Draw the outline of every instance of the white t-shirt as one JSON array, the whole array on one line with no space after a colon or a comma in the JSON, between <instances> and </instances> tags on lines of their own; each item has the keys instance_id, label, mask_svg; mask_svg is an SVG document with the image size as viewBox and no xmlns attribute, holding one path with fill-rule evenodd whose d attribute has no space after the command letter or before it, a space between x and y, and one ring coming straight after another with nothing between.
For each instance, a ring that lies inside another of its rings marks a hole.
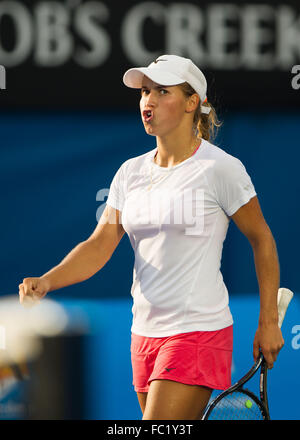
<instances>
[{"instance_id":1,"label":"white t-shirt","mask_svg":"<svg viewBox=\"0 0 300 440\"><path fill-rule=\"evenodd\" d=\"M228 293L220 269L223 243L227 233L230 218L238 209L256 195L255 189L243 165L239 160L203 139L195 154L186 160L170 168L160 167L153 160L156 148L144 154L125 161L115 175L111 184L107 204L120 211L122 224L130 240L135 256L131 293L133 297L133 313L132 332L139 335L151 337L162 337L192 331L211 331L227 327L233 322L229 307Z\"/></svg>"}]
</instances>

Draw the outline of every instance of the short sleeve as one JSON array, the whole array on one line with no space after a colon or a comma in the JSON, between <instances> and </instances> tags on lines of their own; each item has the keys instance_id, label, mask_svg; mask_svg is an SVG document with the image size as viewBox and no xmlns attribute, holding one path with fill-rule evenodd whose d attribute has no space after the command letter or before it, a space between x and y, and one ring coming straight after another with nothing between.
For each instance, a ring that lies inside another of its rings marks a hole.
<instances>
[{"instance_id":1,"label":"short sleeve","mask_svg":"<svg viewBox=\"0 0 300 440\"><path fill-rule=\"evenodd\" d=\"M126 183L124 173L124 163L118 170L114 176L110 186L107 200L106 204L120 211L124 210L123 209L125 198L125 185Z\"/></svg>"},{"instance_id":2,"label":"short sleeve","mask_svg":"<svg viewBox=\"0 0 300 440\"><path fill-rule=\"evenodd\" d=\"M215 179L214 179L216 195L219 204L228 216L232 216L240 207L249 202L250 199L256 195L255 189L251 179L241 161L232 156L228 155L226 159L220 161L216 168Z\"/></svg>"}]
</instances>

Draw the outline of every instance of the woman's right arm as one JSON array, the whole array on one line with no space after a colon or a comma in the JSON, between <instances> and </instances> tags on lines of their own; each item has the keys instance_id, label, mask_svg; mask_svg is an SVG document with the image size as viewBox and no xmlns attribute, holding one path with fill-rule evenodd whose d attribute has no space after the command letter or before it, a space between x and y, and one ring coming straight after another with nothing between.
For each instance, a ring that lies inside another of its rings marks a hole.
<instances>
[{"instance_id":1,"label":"woman's right arm","mask_svg":"<svg viewBox=\"0 0 300 440\"><path fill-rule=\"evenodd\" d=\"M43 297L50 291L55 290L77 283L84 281L91 277L103 267L109 260L125 232L120 221L120 211L106 205L105 209L96 228L92 234L87 240L80 243L56 266L40 277L25 278L19 286L20 303L22 303L29 299L39 299Z\"/></svg>"}]
</instances>

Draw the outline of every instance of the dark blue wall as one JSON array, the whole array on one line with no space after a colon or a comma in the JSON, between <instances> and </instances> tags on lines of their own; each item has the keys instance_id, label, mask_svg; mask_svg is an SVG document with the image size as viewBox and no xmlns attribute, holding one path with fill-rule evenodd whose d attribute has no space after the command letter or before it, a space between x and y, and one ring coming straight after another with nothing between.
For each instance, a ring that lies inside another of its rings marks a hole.
<instances>
[{"instance_id":1,"label":"dark blue wall","mask_svg":"<svg viewBox=\"0 0 300 440\"><path fill-rule=\"evenodd\" d=\"M1 246L0 250L1 280L0 295L15 294L23 277L40 275L56 264L79 242L87 238L96 226L96 213L102 202L96 200L97 191L108 188L114 174L125 159L144 153L155 146L154 139L146 136L137 113L59 114L23 114L0 115L1 214L0 218ZM130 290L132 277L133 253L126 235L108 264L89 281L50 294L50 298L62 300L69 310L79 309L86 312L91 323L92 333L85 359L88 367L86 405L86 417L97 419L133 419L142 417L131 382L130 345L131 308ZM223 117L224 123L216 143L242 160L254 182L264 214L277 242L281 266L281 285L300 293L298 270L299 179L298 174L300 155L298 132L300 113L230 114ZM231 224L225 244L222 263L223 273L231 295L230 303L235 321L234 332L234 359L233 380L237 380L252 364L252 344L257 322L259 302L257 292L257 284L251 249L245 237ZM297 379L299 348L299 302L297 297L288 313L283 332L286 344L273 371L269 374L269 389L272 418L299 419L299 406L293 389L300 389ZM284 401L289 401L292 405L284 406ZM291 342L297 337L297 345Z\"/></svg>"},{"instance_id":2,"label":"dark blue wall","mask_svg":"<svg viewBox=\"0 0 300 440\"><path fill-rule=\"evenodd\" d=\"M61 260L78 242L87 238L96 226L96 211L102 203L95 198L99 189L108 188L114 174L123 161L147 151L155 146L155 140L145 134L137 112L127 113L36 114L27 112L15 114L2 114L0 118L1 215L0 219L1 241L0 260L2 276L0 294L16 293L18 284L27 276L39 276ZM230 114L222 116L224 123L217 140L217 144L242 160L253 180L266 218L275 236L280 256L282 284L300 292L300 284L298 273L298 220L300 211L298 202L300 185L298 175L300 155L298 132L300 113L291 112L279 113L260 113ZM97 274L85 283L63 289L60 294L67 297L127 297L131 286L133 254L126 235L122 240L111 261ZM225 280L231 293L258 291L250 245L232 223L225 243L222 266Z\"/></svg>"}]
</instances>

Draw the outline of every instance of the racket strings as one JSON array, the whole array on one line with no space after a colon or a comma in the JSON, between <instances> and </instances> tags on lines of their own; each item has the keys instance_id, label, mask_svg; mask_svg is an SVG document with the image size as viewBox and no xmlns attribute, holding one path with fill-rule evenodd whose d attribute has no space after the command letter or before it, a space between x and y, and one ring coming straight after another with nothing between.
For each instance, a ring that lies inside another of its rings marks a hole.
<instances>
[{"instance_id":1,"label":"racket strings","mask_svg":"<svg viewBox=\"0 0 300 440\"><path fill-rule=\"evenodd\" d=\"M209 415L208 419L213 420L263 420L264 418L259 405L249 396L245 393L240 392L236 391L222 398L214 407Z\"/></svg>"}]
</instances>

